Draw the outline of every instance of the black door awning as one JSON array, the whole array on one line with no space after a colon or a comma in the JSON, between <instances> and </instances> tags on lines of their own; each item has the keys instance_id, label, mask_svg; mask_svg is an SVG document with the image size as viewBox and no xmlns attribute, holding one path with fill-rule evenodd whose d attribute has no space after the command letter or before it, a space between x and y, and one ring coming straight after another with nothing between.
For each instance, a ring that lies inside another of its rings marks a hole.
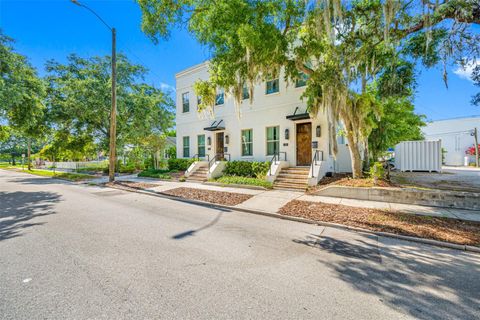
<instances>
[{"instance_id":1,"label":"black door awning","mask_svg":"<svg viewBox=\"0 0 480 320\"><path fill-rule=\"evenodd\" d=\"M210 127L205 127L204 130L209 131L216 131L225 130L225 127L222 125L220 124L224 121L222 120L218 120L220 121L214 121L211 125Z\"/></svg>"},{"instance_id":2,"label":"black door awning","mask_svg":"<svg viewBox=\"0 0 480 320\"><path fill-rule=\"evenodd\" d=\"M301 120L310 119L310 115L308 112L302 113L297 113L297 112L299 108L297 106L293 114L292 115L288 115L287 114L286 119L294 121L299 120Z\"/></svg>"}]
</instances>

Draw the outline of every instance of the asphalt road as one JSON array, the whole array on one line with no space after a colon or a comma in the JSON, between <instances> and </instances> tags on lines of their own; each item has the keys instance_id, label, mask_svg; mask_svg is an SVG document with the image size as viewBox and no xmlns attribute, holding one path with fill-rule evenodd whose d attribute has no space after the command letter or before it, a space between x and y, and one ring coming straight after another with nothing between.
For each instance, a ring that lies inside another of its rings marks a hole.
<instances>
[{"instance_id":1,"label":"asphalt road","mask_svg":"<svg viewBox=\"0 0 480 320\"><path fill-rule=\"evenodd\" d=\"M55 180L0 170L0 319L312 319L480 319L480 255L334 229L286 221L234 211L225 211L116 190L75 185Z\"/></svg>"}]
</instances>

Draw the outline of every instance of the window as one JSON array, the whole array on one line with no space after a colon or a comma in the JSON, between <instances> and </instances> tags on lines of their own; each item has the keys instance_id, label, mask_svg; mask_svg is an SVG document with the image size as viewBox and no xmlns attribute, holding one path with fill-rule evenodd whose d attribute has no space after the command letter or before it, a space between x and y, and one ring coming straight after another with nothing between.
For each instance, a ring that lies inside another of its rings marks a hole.
<instances>
[{"instance_id":1,"label":"window","mask_svg":"<svg viewBox=\"0 0 480 320\"><path fill-rule=\"evenodd\" d=\"M197 153L198 151L198 157L205 157L205 135L198 135L197 138L197 144L198 148Z\"/></svg>"},{"instance_id":2,"label":"window","mask_svg":"<svg viewBox=\"0 0 480 320\"><path fill-rule=\"evenodd\" d=\"M182 112L184 113L189 112L189 92L187 92L182 94L182 108L183 106Z\"/></svg>"},{"instance_id":3,"label":"window","mask_svg":"<svg viewBox=\"0 0 480 320\"><path fill-rule=\"evenodd\" d=\"M220 90L217 94L216 96L215 105L223 105L224 103L224 91L222 90Z\"/></svg>"},{"instance_id":4,"label":"window","mask_svg":"<svg viewBox=\"0 0 480 320\"><path fill-rule=\"evenodd\" d=\"M302 72L300 74L300 78L296 80L295 87L297 88L301 87L306 86L308 78L309 78L308 75Z\"/></svg>"},{"instance_id":5,"label":"window","mask_svg":"<svg viewBox=\"0 0 480 320\"><path fill-rule=\"evenodd\" d=\"M202 100L200 96L197 96L197 108L202 102Z\"/></svg>"},{"instance_id":6,"label":"window","mask_svg":"<svg viewBox=\"0 0 480 320\"><path fill-rule=\"evenodd\" d=\"M242 156L252 156L253 154L253 138L252 129L248 129L246 130L242 130L241 132L242 146Z\"/></svg>"},{"instance_id":7,"label":"window","mask_svg":"<svg viewBox=\"0 0 480 320\"><path fill-rule=\"evenodd\" d=\"M242 100L245 100L250 98L250 94L249 89L244 83L244 85L242 89Z\"/></svg>"},{"instance_id":8,"label":"window","mask_svg":"<svg viewBox=\"0 0 480 320\"><path fill-rule=\"evenodd\" d=\"M277 75L275 78L271 77L266 81L266 94L270 94L279 92L279 79Z\"/></svg>"},{"instance_id":9,"label":"window","mask_svg":"<svg viewBox=\"0 0 480 320\"><path fill-rule=\"evenodd\" d=\"M279 145L280 135L279 126L274 126L276 127L267 127L267 155L273 155L278 154L280 143Z\"/></svg>"},{"instance_id":10,"label":"window","mask_svg":"<svg viewBox=\"0 0 480 320\"><path fill-rule=\"evenodd\" d=\"M184 137L183 138L183 157L185 158L189 158L190 156L190 140L188 136Z\"/></svg>"}]
</instances>

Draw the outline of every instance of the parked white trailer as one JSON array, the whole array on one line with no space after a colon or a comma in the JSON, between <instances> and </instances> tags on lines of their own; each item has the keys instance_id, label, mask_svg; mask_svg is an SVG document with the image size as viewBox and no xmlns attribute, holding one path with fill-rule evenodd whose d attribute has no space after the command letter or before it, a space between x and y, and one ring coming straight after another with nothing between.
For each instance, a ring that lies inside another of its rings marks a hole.
<instances>
[{"instance_id":1,"label":"parked white trailer","mask_svg":"<svg viewBox=\"0 0 480 320\"><path fill-rule=\"evenodd\" d=\"M401 171L416 171L441 172L442 163L441 140L434 141L405 141L401 142L395 146L395 168Z\"/></svg>"}]
</instances>

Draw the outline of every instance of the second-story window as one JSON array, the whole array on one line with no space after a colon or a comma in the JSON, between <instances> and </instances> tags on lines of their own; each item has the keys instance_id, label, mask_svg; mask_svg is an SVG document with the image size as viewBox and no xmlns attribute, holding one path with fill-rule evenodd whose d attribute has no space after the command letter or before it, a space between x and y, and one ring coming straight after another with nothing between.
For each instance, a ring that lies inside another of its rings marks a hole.
<instances>
[{"instance_id":1,"label":"second-story window","mask_svg":"<svg viewBox=\"0 0 480 320\"><path fill-rule=\"evenodd\" d=\"M223 90L219 90L216 96L215 105L223 105L224 103L224 92Z\"/></svg>"},{"instance_id":2,"label":"second-story window","mask_svg":"<svg viewBox=\"0 0 480 320\"><path fill-rule=\"evenodd\" d=\"M245 100L250 98L250 94L249 89L245 83L242 88L242 100Z\"/></svg>"},{"instance_id":3,"label":"second-story window","mask_svg":"<svg viewBox=\"0 0 480 320\"><path fill-rule=\"evenodd\" d=\"M297 88L301 87L306 86L308 78L308 75L302 72L300 73L300 77L296 80L295 85L296 89Z\"/></svg>"},{"instance_id":4,"label":"second-story window","mask_svg":"<svg viewBox=\"0 0 480 320\"><path fill-rule=\"evenodd\" d=\"M190 106L189 92L187 92L182 94L182 112L184 113L189 112Z\"/></svg>"},{"instance_id":5,"label":"second-story window","mask_svg":"<svg viewBox=\"0 0 480 320\"><path fill-rule=\"evenodd\" d=\"M277 75L274 79L273 77L269 78L266 82L266 95L271 94L279 92L279 79Z\"/></svg>"}]
</instances>

